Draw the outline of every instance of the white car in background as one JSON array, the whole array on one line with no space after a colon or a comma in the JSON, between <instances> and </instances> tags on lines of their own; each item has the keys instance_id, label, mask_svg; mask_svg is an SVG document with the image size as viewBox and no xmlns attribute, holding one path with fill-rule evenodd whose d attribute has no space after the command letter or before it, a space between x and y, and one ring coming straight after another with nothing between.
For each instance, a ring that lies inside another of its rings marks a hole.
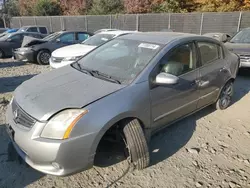
<instances>
[{"instance_id":1,"label":"white car in background","mask_svg":"<svg viewBox=\"0 0 250 188\"><path fill-rule=\"evenodd\" d=\"M122 35L124 35L137 32L138 31L126 31L119 30L115 31L107 31L99 33L91 37L85 41L79 44L76 44L60 48L52 52L50 60L50 66L55 69L65 66L74 62L78 60L83 56L92 50L101 45L112 39Z\"/></svg>"}]
</instances>

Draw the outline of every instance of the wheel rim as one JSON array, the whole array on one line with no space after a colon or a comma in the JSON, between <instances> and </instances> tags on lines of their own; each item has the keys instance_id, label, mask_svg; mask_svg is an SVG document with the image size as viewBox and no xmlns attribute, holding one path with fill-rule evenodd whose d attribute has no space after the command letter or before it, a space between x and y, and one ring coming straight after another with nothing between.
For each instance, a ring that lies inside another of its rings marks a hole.
<instances>
[{"instance_id":1,"label":"wheel rim","mask_svg":"<svg viewBox=\"0 0 250 188\"><path fill-rule=\"evenodd\" d=\"M50 54L48 53L43 53L40 55L40 59L43 64L48 64L49 62Z\"/></svg>"},{"instance_id":2,"label":"wheel rim","mask_svg":"<svg viewBox=\"0 0 250 188\"><path fill-rule=\"evenodd\" d=\"M227 84L224 88L222 92L221 101L221 106L224 108L228 107L231 102L232 97L233 93L233 84L231 83L229 84Z\"/></svg>"},{"instance_id":3,"label":"wheel rim","mask_svg":"<svg viewBox=\"0 0 250 188\"><path fill-rule=\"evenodd\" d=\"M0 58L4 57L3 56L3 53L0 49Z\"/></svg>"}]
</instances>

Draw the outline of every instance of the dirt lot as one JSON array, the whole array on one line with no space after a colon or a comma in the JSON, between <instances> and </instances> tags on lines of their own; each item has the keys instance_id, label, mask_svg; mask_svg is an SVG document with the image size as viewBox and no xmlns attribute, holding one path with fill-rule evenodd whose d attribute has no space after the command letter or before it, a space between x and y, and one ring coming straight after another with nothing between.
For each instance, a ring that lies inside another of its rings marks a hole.
<instances>
[{"instance_id":1,"label":"dirt lot","mask_svg":"<svg viewBox=\"0 0 250 188\"><path fill-rule=\"evenodd\" d=\"M233 104L230 108L224 111L215 111L211 106L197 113L166 129L157 135L153 137L150 147L151 155L151 166L142 171L135 171L131 169L123 178L123 173L128 169L128 165L119 154L115 154L111 155L108 148L99 158L98 166L84 172L69 177L61 178L42 174L30 168L17 158L14 152L8 145L9 141L4 129L6 105L10 99L13 91L19 84L35 75L45 71L49 71L49 67L13 62L10 58L0 62L0 188L20 188L25 187L36 188L49 187L47 188L66 187L74 188L101 187L106 187L120 177L122 178L110 187L127 187L131 188L148 187L176 187L180 188L189 187L234 188L239 187L250 188L250 93L250 71L241 71L235 83L235 92Z\"/></svg>"}]
</instances>

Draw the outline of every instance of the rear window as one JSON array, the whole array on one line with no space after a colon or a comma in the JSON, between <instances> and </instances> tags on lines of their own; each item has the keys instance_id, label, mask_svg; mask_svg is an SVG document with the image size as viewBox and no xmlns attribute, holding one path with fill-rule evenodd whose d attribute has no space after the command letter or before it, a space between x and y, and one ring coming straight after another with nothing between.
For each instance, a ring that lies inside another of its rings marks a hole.
<instances>
[{"instance_id":1,"label":"rear window","mask_svg":"<svg viewBox=\"0 0 250 188\"><path fill-rule=\"evenodd\" d=\"M47 30L46 27L39 27L40 33L45 34L47 34Z\"/></svg>"},{"instance_id":2,"label":"rear window","mask_svg":"<svg viewBox=\"0 0 250 188\"><path fill-rule=\"evenodd\" d=\"M212 62L222 58L222 48L218 45L214 43L206 42L198 42L198 46L200 51L202 65L208 64Z\"/></svg>"}]
</instances>

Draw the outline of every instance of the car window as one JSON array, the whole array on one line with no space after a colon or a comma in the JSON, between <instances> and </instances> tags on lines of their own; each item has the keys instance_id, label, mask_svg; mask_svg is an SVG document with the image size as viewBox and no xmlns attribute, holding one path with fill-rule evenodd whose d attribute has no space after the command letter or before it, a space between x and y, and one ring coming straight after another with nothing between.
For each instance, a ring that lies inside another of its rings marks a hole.
<instances>
[{"instance_id":1,"label":"car window","mask_svg":"<svg viewBox=\"0 0 250 188\"><path fill-rule=\"evenodd\" d=\"M75 37L74 33L67 33L60 36L60 41L63 42L71 42L75 41Z\"/></svg>"},{"instance_id":2,"label":"car window","mask_svg":"<svg viewBox=\"0 0 250 188\"><path fill-rule=\"evenodd\" d=\"M40 33L45 34L47 34L47 30L46 27L39 27L39 29Z\"/></svg>"},{"instance_id":3,"label":"car window","mask_svg":"<svg viewBox=\"0 0 250 188\"><path fill-rule=\"evenodd\" d=\"M121 39L117 38L104 44L100 47L87 54L83 58L78 61L79 65L74 67L80 70L84 68L97 71L106 75L116 78L123 83L128 83L134 79L148 64L155 55L161 50L162 46L161 44L152 43L148 43L141 41L125 39Z\"/></svg>"},{"instance_id":4,"label":"car window","mask_svg":"<svg viewBox=\"0 0 250 188\"><path fill-rule=\"evenodd\" d=\"M222 53L219 50L219 46L217 44L206 42L198 42L198 46L200 51L201 58L201 62L203 66L204 65L212 62L216 60L221 58L222 57L220 53Z\"/></svg>"},{"instance_id":5,"label":"car window","mask_svg":"<svg viewBox=\"0 0 250 188\"><path fill-rule=\"evenodd\" d=\"M86 33L77 33L78 39L80 41L84 41L90 37L90 35Z\"/></svg>"},{"instance_id":6,"label":"car window","mask_svg":"<svg viewBox=\"0 0 250 188\"><path fill-rule=\"evenodd\" d=\"M194 43L188 43L190 44L186 44L179 46L173 50L170 54L168 53L161 59L160 64L160 72L163 72L171 74L177 76L179 76L195 69L197 60L196 49Z\"/></svg>"},{"instance_id":7,"label":"car window","mask_svg":"<svg viewBox=\"0 0 250 188\"><path fill-rule=\"evenodd\" d=\"M31 27L26 31L29 32L38 32L37 27Z\"/></svg>"},{"instance_id":8,"label":"car window","mask_svg":"<svg viewBox=\"0 0 250 188\"><path fill-rule=\"evenodd\" d=\"M23 40L23 35L18 34L16 35L15 35L9 38L13 41L18 42L19 42Z\"/></svg>"}]
</instances>

